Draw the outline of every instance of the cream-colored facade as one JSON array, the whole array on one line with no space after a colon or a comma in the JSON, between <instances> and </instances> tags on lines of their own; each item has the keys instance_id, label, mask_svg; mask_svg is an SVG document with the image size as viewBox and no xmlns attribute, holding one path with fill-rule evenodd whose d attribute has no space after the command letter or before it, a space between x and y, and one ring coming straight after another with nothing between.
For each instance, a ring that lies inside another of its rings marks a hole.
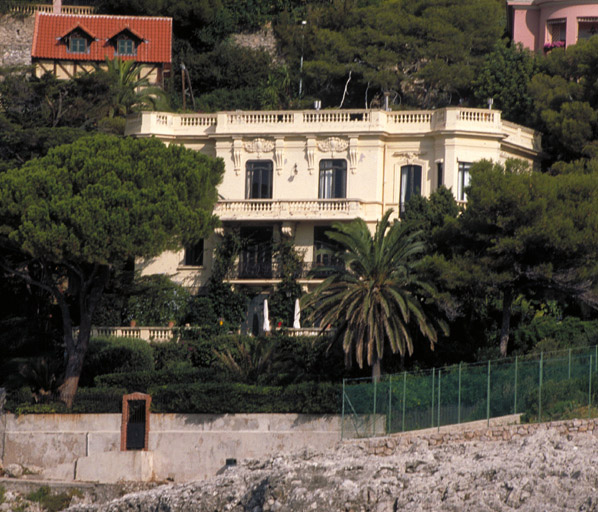
<instances>
[{"instance_id":1,"label":"cream-colored facade","mask_svg":"<svg viewBox=\"0 0 598 512\"><path fill-rule=\"evenodd\" d=\"M224 226L203 245L203 257L196 260L197 265L186 265L185 250L165 253L155 259L138 263L143 274L165 273L178 282L197 291L205 283L211 269L213 250L223 229L236 229L262 242L289 236L304 255L306 270L319 263L323 232L334 222L363 218L372 228L385 210L392 207L397 215L403 202L412 194L430 195L441 184L451 189L459 202L466 200L463 189L468 179L468 165L483 158L502 163L508 158L524 159L535 167L539 162L540 138L533 130L502 120L500 111L452 107L431 111L337 110L237 112L221 112L213 114L180 114L145 112L128 119L126 133L138 137L155 137L167 143L176 143L212 156L222 158L225 164L225 174L219 189L220 200L214 209ZM258 249L240 259L239 268L229 277L233 284L260 287L265 291L279 280L270 262L272 253ZM306 288L320 280L307 278L307 272L299 281Z\"/></svg>"}]
</instances>

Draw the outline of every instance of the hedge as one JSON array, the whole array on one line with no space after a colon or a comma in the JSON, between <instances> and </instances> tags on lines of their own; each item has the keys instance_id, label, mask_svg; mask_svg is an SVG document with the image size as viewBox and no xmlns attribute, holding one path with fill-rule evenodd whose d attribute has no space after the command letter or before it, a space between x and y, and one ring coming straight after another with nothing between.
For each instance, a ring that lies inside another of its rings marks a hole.
<instances>
[{"instance_id":1,"label":"hedge","mask_svg":"<svg viewBox=\"0 0 598 512\"><path fill-rule=\"evenodd\" d=\"M7 400L6 409L17 414L39 414L62 413L120 413L122 409L122 396L128 392L123 388L79 388L76 394L72 409L68 410L63 402L37 403L26 403ZM14 398L22 399L23 397L19 395Z\"/></svg>"},{"instance_id":2,"label":"hedge","mask_svg":"<svg viewBox=\"0 0 598 512\"><path fill-rule=\"evenodd\" d=\"M310 382L285 387L255 386L237 383L212 383L184 385L179 384L156 386L148 390L152 397L152 411L159 412L216 414L235 413L292 413L315 414L338 414L341 407L341 385L328 383L316 383Z\"/></svg>"},{"instance_id":3,"label":"hedge","mask_svg":"<svg viewBox=\"0 0 598 512\"><path fill-rule=\"evenodd\" d=\"M146 341L135 338L99 337L91 339L86 356L80 382L80 386L90 386L96 376L111 373L139 371L150 371L154 369L154 362L152 349Z\"/></svg>"},{"instance_id":4,"label":"hedge","mask_svg":"<svg viewBox=\"0 0 598 512\"><path fill-rule=\"evenodd\" d=\"M97 376L94 380L95 386L102 387L117 387L126 388L129 393L134 392L142 392L146 393L151 386L173 384L191 384L199 382L217 381L218 375L223 373L215 368L178 368L169 368L158 371L146 371L122 373L114 373Z\"/></svg>"}]
</instances>

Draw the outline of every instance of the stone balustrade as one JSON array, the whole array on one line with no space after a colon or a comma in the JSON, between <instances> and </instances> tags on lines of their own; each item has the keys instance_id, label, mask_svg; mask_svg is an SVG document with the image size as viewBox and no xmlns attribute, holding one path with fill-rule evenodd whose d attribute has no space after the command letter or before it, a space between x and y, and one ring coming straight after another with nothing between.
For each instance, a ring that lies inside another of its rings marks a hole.
<instances>
[{"instance_id":1,"label":"stone balustrade","mask_svg":"<svg viewBox=\"0 0 598 512\"><path fill-rule=\"evenodd\" d=\"M31 15L37 12L53 13L53 4L17 4L10 7L10 12L17 14L27 15ZM95 6L76 6L64 5L61 9L62 14L88 15L95 14L96 10Z\"/></svg>"},{"instance_id":2,"label":"stone balustrade","mask_svg":"<svg viewBox=\"0 0 598 512\"><path fill-rule=\"evenodd\" d=\"M308 200L230 200L220 201L216 204L214 212L222 221L241 220L249 218L263 220L325 220L350 219L365 216L360 201L353 199L312 199Z\"/></svg>"},{"instance_id":3,"label":"stone balustrade","mask_svg":"<svg viewBox=\"0 0 598 512\"><path fill-rule=\"evenodd\" d=\"M534 131L502 120L500 111L495 110L448 107L443 109L426 111L341 110L283 111L253 112L248 111L222 112L211 114L184 114L157 112L141 112L128 118L126 133L139 135L202 137L212 135L252 135L261 131L272 136L289 134L311 136L315 133L327 131L349 135L363 133L384 133L390 135L396 135L433 132L451 130L465 132L499 134L515 143L522 143L530 149L534 149L537 143Z\"/></svg>"},{"instance_id":4,"label":"stone balustrade","mask_svg":"<svg viewBox=\"0 0 598 512\"><path fill-rule=\"evenodd\" d=\"M146 341L161 342L170 341L175 338L175 332L173 327L160 327L156 326L130 327L103 326L101 327L92 327L91 334L92 337L106 336L119 337L125 337L141 339Z\"/></svg>"}]
</instances>

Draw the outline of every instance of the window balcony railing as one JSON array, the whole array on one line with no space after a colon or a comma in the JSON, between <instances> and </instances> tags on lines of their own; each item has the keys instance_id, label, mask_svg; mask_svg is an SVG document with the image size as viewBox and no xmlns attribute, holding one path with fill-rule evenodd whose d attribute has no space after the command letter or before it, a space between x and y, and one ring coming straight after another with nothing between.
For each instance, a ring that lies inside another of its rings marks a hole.
<instances>
[{"instance_id":1,"label":"window balcony railing","mask_svg":"<svg viewBox=\"0 0 598 512\"><path fill-rule=\"evenodd\" d=\"M358 199L336 199L290 200L257 199L237 200L228 200L218 201L213 212L222 220L227 221L249 219L270 220L292 219L331 219L354 218L363 215L361 203Z\"/></svg>"},{"instance_id":2,"label":"window balcony railing","mask_svg":"<svg viewBox=\"0 0 598 512\"><path fill-rule=\"evenodd\" d=\"M230 281L243 280L277 280L282 278L282 271L278 261L274 260L266 260L259 262L240 262L231 269L226 275L226 279ZM307 280L312 279L317 280L324 279L332 274L336 269L343 268L342 262L329 264L325 264L317 262L304 262L299 270L293 277L297 279Z\"/></svg>"}]
</instances>

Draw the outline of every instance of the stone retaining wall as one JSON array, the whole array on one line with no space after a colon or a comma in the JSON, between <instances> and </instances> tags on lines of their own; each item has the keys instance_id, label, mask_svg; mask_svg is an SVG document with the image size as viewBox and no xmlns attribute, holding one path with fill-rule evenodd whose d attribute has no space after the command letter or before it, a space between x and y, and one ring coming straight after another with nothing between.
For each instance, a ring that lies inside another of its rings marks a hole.
<instances>
[{"instance_id":1,"label":"stone retaining wall","mask_svg":"<svg viewBox=\"0 0 598 512\"><path fill-rule=\"evenodd\" d=\"M526 437L540 431L553 430L562 435L592 434L598 436L598 418L596 419L580 419L540 423L488 426L461 430L449 430L425 433L421 431L396 434L386 437L355 441L347 441L356 444L367 453L371 455L388 456L404 450L413 444L422 442L428 445L429 447L467 442L507 441Z\"/></svg>"},{"instance_id":2,"label":"stone retaining wall","mask_svg":"<svg viewBox=\"0 0 598 512\"><path fill-rule=\"evenodd\" d=\"M25 65L31 64L31 50L35 17L31 16L17 17L9 15L4 15L0 17L0 66Z\"/></svg>"}]
</instances>

